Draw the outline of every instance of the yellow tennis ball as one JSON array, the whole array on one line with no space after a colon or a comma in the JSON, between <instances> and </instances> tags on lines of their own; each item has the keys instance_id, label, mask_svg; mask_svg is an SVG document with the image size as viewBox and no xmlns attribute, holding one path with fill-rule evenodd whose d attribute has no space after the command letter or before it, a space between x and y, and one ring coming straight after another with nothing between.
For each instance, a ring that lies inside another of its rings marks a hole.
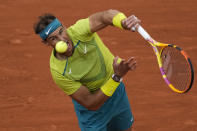
<instances>
[{"instance_id":1,"label":"yellow tennis ball","mask_svg":"<svg viewBox=\"0 0 197 131\"><path fill-rule=\"evenodd\" d=\"M66 43L64 41L61 41L57 42L57 43L55 47L55 50L59 53L65 53L66 52L68 47Z\"/></svg>"}]
</instances>

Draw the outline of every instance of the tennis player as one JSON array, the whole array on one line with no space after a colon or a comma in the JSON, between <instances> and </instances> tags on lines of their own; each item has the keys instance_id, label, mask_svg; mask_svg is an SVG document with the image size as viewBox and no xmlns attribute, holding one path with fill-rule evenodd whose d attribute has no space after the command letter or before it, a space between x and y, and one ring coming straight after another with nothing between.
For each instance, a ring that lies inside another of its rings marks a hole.
<instances>
[{"instance_id":1,"label":"tennis player","mask_svg":"<svg viewBox=\"0 0 197 131\"><path fill-rule=\"evenodd\" d=\"M91 15L87 18L78 20L75 24L67 28L52 14L46 14L42 15L34 26L35 33L40 36L44 44L51 46L53 48L50 59L50 70L54 81L67 95L71 97L78 119L81 131L130 131L134 120L128 99L122 79L126 75L128 71L133 71L136 67L136 61L133 56L126 60L118 58L120 57L115 57L104 44L96 32L110 25L119 28L127 30L131 30L132 27L138 28L140 20L133 15L127 17L119 11L110 9L106 11L96 13ZM68 48L65 53L59 53L55 50L55 46L58 41L63 41L67 43Z\"/></svg>"}]
</instances>

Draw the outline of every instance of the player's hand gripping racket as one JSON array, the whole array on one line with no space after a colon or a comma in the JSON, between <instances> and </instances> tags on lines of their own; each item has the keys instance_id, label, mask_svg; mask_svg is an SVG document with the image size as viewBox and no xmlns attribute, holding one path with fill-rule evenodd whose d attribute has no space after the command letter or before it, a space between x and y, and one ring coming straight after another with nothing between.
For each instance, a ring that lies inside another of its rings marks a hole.
<instances>
[{"instance_id":1,"label":"player's hand gripping racket","mask_svg":"<svg viewBox=\"0 0 197 131\"><path fill-rule=\"evenodd\" d=\"M163 78L170 88L175 92L180 93L184 93L188 92L191 88L193 83L194 75L194 73L191 61L187 54L179 47L175 45L170 44L166 44L155 41L140 25L137 30L140 35L152 46L158 61L159 66L161 74L162 74ZM161 50L159 51L157 47L160 47Z\"/></svg>"}]
</instances>

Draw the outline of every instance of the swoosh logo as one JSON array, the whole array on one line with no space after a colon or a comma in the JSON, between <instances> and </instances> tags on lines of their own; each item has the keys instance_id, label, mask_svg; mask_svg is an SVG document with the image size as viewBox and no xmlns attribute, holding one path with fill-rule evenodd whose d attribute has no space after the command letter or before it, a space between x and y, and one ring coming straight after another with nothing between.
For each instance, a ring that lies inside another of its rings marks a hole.
<instances>
[{"instance_id":1,"label":"swoosh logo","mask_svg":"<svg viewBox=\"0 0 197 131\"><path fill-rule=\"evenodd\" d=\"M69 74L73 73L72 72L71 69L70 67Z\"/></svg>"},{"instance_id":2,"label":"swoosh logo","mask_svg":"<svg viewBox=\"0 0 197 131\"><path fill-rule=\"evenodd\" d=\"M134 118L133 120L133 116L130 121L133 122Z\"/></svg>"},{"instance_id":3,"label":"swoosh logo","mask_svg":"<svg viewBox=\"0 0 197 131\"><path fill-rule=\"evenodd\" d=\"M52 25L46 33L45 31L45 33L47 36L52 28Z\"/></svg>"}]
</instances>

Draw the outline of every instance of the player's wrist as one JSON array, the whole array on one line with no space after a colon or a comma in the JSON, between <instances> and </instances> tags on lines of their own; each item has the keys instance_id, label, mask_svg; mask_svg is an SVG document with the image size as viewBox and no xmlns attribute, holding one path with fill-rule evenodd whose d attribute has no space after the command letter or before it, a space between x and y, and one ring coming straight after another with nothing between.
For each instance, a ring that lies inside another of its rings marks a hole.
<instances>
[{"instance_id":1,"label":"player's wrist","mask_svg":"<svg viewBox=\"0 0 197 131\"><path fill-rule=\"evenodd\" d=\"M122 82L123 78L121 76L114 74L113 73L112 78L115 82L120 82L118 83Z\"/></svg>"},{"instance_id":2,"label":"player's wrist","mask_svg":"<svg viewBox=\"0 0 197 131\"><path fill-rule=\"evenodd\" d=\"M111 97L119 85L121 83L119 82L114 81L111 77L101 88L101 91L107 96Z\"/></svg>"},{"instance_id":3,"label":"player's wrist","mask_svg":"<svg viewBox=\"0 0 197 131\"><path fill-rule=\"evenodd\" d=\"M125 14L121 13L119 13L114 16L112 21L114 26L120 28L120 29L124 29L122 25L122 20L126 19L127 17L126 18Z\"/></svg>"}]
</instances>

